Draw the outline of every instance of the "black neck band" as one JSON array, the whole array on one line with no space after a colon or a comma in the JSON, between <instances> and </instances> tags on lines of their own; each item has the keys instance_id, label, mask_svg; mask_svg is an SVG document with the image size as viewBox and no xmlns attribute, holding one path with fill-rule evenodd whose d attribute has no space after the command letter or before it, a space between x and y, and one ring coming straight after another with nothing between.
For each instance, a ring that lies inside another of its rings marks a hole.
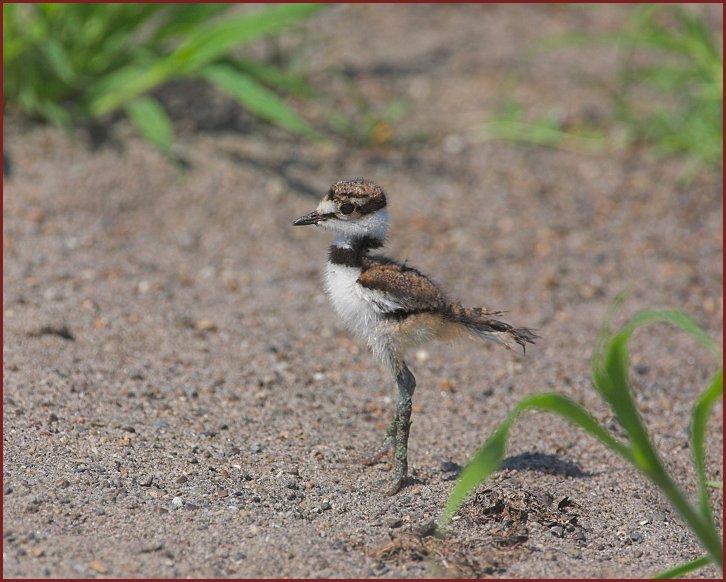
<instances>
[{"instance_id":1,"label":"black neck band","mask_svg":"<svg viewBox=\"0 0 726 582\"><path fill-rule=\"evenodd\" d=\"M369 250L379 248L383 246L383 242L378 239L371 237L363 237L350 240L350 246L344 247L340 247L333 244L329 250L329 261L334 264L350 267L358 267L362 266L362 260Z\"/></svg>"}]
</instances>

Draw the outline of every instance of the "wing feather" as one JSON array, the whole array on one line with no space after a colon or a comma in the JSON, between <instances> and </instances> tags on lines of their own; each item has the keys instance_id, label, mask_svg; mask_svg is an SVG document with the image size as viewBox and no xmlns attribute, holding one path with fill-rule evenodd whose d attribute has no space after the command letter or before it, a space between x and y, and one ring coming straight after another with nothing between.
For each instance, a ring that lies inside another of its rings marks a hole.
<instances>
[{"instance_id":1,"label":"wing feather","mask_svg":"<svg viewBox=\"0 0 726 582\"><path fill-rule=\"evenodd\" d=\"M414 268L403 265L382 257L369 257L362 273L356 281L364 288L371 291L371 299L384 313L430 311L442 309L447 305L448 301L443 293L430 279Z\"/></svg>"}]
</instances>

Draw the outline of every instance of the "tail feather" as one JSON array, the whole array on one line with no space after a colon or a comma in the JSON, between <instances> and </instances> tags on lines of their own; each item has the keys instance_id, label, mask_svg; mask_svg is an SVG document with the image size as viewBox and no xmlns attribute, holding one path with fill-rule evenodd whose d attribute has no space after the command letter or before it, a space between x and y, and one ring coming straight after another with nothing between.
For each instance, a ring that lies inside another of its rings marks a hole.
<instances>
[{"instance_id":1,"label":"tail feather","mask_svg":"<svg viewBox=\"0 0 726 582\"><path fill-rule=\"evenodd\" d=\"M501 344L510 349L514 343L519 344L526 353L526 343L534 344L537 336L533 329L522 327L518 328L495 318L502 315L503 311L494 311L483 308L477 308L465 307L459 304L453 304L449 306L447 318L454 323L464 326L469 333L480 338L494 341Z\"/></svg>"}]
</instances>

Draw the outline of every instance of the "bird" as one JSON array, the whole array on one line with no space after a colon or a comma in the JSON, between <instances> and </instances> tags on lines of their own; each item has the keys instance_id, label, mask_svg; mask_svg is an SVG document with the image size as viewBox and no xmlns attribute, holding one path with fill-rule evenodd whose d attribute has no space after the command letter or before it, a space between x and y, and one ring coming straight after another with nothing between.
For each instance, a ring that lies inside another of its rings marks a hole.
<instances>
[{"instance_id":1,"label":"bird","mask_svg":"<svg viewBox=\"0 0 726 582\"><path fill-rule=\"evenodd\" d=\"M325 290L333 308L347 329L366 343L374 357L393 376L398 394L395 411L381 447L363 464L372 465L390 453L394 453L393 474L388 494L395 495L403 486L408 474L408 444L411 424L412 402L416 381L405 360L407 351L433 340L456 340L467 337L494 341L510 349L517 344L524 349L538 337L533 329L513 326L498 319L504 313L480 307L467 307L449 298L445 292L428 277L412 266L372 252L384 246L390 225L386 192L375 183L363 178L343 179L333 184L314 210L294 220L293 226L314 225L335 234L329 249L324 276Z\"/></svg>"}]
</instances>

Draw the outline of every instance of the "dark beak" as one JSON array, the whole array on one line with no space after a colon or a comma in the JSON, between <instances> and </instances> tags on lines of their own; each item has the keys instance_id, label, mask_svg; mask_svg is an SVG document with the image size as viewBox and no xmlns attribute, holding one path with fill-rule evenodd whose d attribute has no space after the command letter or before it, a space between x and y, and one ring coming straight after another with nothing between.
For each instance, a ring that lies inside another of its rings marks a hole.
<instances>
[{"instance_id":1,"label":"dark beak","mask_svg":"<svg viewBox=\"0 0 726 582\"><path fill-rule=\"evenodd\" d=\"M296 219L292 224L296 226L316 224L322 221L327 220L327 217L320 214L316 210L307 214Z\"/></svg>"}]
</instances>

